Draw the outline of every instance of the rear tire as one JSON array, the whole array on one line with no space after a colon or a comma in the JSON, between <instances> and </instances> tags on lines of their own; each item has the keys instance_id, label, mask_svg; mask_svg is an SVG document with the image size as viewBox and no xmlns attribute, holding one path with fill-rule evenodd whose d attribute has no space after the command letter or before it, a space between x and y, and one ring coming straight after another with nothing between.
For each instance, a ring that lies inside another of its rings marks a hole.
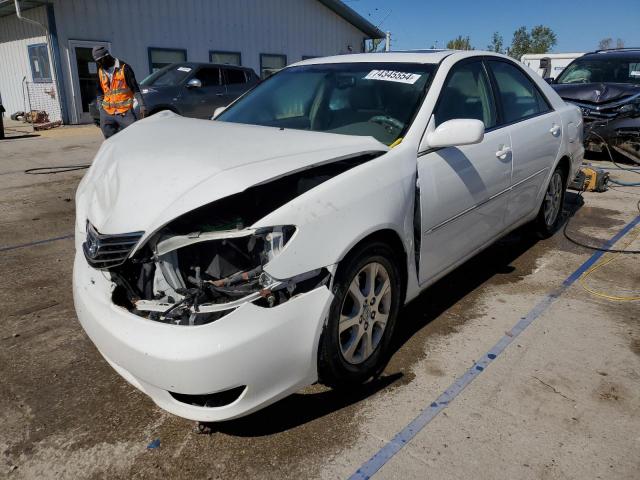
<instances>
[{"instance_id":1,"label":"rear tire","mask_svg":"<svg viewBox=\"0 0 640 480\"><path fill-rule=\"evenodd\" d=\"M321 336L318 353L318 373L320 382L334 388L346 388L361 384L381 373L385 366L389 355L389 347L401 301L402 284L397 263L397 257L387 244L380 242L369 242L342 261L333 286L334 299L330 308L328 321Z\"/></svg>"},{"instance_id":2,"label":"rear tire","mask_svg":"<svg viewBox=\"0 0 640 480\"><path fill-rule=\"evenodd\" d=\"M540 238L549 238L557 231L561 221L567 183L567 174L559 165L552 175L548 185L537 218L533 221L533 226L536 233Z\"/></svg>"}]
</instances>

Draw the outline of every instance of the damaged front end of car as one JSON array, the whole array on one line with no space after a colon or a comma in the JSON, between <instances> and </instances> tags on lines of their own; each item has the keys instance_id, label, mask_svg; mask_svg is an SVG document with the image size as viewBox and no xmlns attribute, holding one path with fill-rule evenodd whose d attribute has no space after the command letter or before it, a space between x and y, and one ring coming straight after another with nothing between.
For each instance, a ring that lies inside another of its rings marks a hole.
<instances>
[{"instance_id":1,"label":"damaged front end of car","mask_svg":"<svg viewBox=\"0 0 640 480\"><path fill-rule=\"evenodd\" d=\"M594 152L605 153L612 151L634 162L640 162L640 92L625 95L612 99L603 98L602 91L592 101L563 98L568 102L575 104L581 109L584 120L584 138L586 150Z\"/></svg>"},{"instance_id":2,"label":"damaged front end of car","mask_svg":"<svg viewBox=\"0 0 640 480\"><path fill-rule=\"evenodd\" d=\"M301 171L254 187L203 206L171 221L138 245L145 232L111 235L103 235L87 220L86 239L82 246L85 258L90 266L107 272L114 286L111 299L114 304L138 316L155 321L174 325L195 326L214 322L248 302L264 308L273 308L297 296L330 283L331 274L325 266L284 279L273 278L265 268L273 259L282 254L296 234L296 226L289 225L255 228L253 224L289 201L339 174L376 157L379 153L360 155Z\"/></svg>"}]
</instances>

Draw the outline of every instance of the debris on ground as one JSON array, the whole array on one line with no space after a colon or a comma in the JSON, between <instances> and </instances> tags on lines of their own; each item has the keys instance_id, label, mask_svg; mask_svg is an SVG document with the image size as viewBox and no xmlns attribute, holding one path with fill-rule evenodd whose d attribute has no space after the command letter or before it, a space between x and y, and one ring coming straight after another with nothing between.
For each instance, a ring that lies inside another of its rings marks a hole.
<instances>
[{"instance_id":1,"label":"debris on ground","mask_svg":"<svg viewBox=\"0 0 640 480\"><path fill-rule=\"evenodd\" d=\"M147 445L147 449L155 449L159 447L161 443L160 439L155 439Z\"/></svg>"},{"instance_id":2,"label":"debris on ground","mask_svg":"<svg viewBox=\"0 0 640 480\"><path fill-rule=\"evenodd\" d=\"M210 435L214 432L213 428L213 424L209 423L199 422L197 422L195 430L195 433L203 435Z\"/></svg>"}]
</instances>

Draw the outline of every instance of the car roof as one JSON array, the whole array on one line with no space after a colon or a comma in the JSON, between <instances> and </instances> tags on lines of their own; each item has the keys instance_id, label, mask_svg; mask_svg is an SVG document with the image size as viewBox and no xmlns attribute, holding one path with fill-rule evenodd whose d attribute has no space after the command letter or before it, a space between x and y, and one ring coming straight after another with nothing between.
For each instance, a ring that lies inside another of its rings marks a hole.
<instances>
[{"instance_id":1,"label":"car roof","mask_svg":"<svg viewBox=\"0 0 640 480\"><path fill-rule=\"evenodd\" d=\"M475 50L410 50L406 51L398 51L373 53L351 54L315 58L301 61L290 66L314 65L319 64L354 63L375 63L379 62L384 63L409 63L432 64L438 64L447 57L455 55L461 59L476 56L493 56L503 58L508 58L503 55L492 52Z\"/></svg>"},{"instance_id":2,"label":"car roof","mask_svg":"<svg viewBox=\"0 0 640 480\"><path fill-rule=\"evenodd\" d=\"M241 66L226 64L213 63L203 62L177 62L173 65L183 66L193 68L204 66L212 67L229 68L233 69L252 70L248 67Z\"/></svg>"},{"instance_id":3,"label":"car roof","mask_svg":"<svg viewBox=\"0 0 640 480\"><path fill-rule=\"evenodd\" d=\"M624 48L622 49L598 50L599 51L590 52L584 55L584 57L589 58L606 56L616 58L640 58L640 48Z\"/></svg>"},{"instance_id":4,"label":"car roof","mask_svg":"<svg viewBox=\"0 0 640 480\"><path fill-rule=\"evenodd\" d=\"M334 56L314 58L296 63L295 65L329 64L342 63L355 63L378 62L403 63L405 62L412 63L419 63L436 64L455 52L450 50L444 51L417 51L372 53L340 55Z\"/></svg>"}]
</instances>

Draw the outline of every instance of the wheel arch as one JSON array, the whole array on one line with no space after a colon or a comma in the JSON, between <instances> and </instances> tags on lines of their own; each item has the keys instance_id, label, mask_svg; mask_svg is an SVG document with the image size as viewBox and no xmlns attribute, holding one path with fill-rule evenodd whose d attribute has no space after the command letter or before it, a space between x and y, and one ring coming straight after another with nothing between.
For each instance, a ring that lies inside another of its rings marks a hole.
<instances>
[{"instance_id":1,"label":"wheel arch","mask_svg":"<svg viewBox=\"0 0 640 480\"><path fill-rule=\"evenodd\" d=\"M558 167L562 169L565 175L565 182L567 183L570 181L569 176L571 172L571 161L568 155L564 154L559 160L556 166L557 169Z\"/></svg>"},{"instance_id":2,"label":"wheel arch","mask_svg":"<svg viewBox=\"0 0 640 480\"><path fill-rule=\"evenodd\" d=\"M338 272L340 269L340 265L348 258L360 249L365 244L373 242L379 242L384 243L389 246L395 255L395 259L399 269L401 284L401 303L403 305L406 297L408 278L408 258L405 246L400 236L397 231L391 228L381 228L366 235L354 243L341 258L338 264Z\"/></svg>"}]
</instances>

